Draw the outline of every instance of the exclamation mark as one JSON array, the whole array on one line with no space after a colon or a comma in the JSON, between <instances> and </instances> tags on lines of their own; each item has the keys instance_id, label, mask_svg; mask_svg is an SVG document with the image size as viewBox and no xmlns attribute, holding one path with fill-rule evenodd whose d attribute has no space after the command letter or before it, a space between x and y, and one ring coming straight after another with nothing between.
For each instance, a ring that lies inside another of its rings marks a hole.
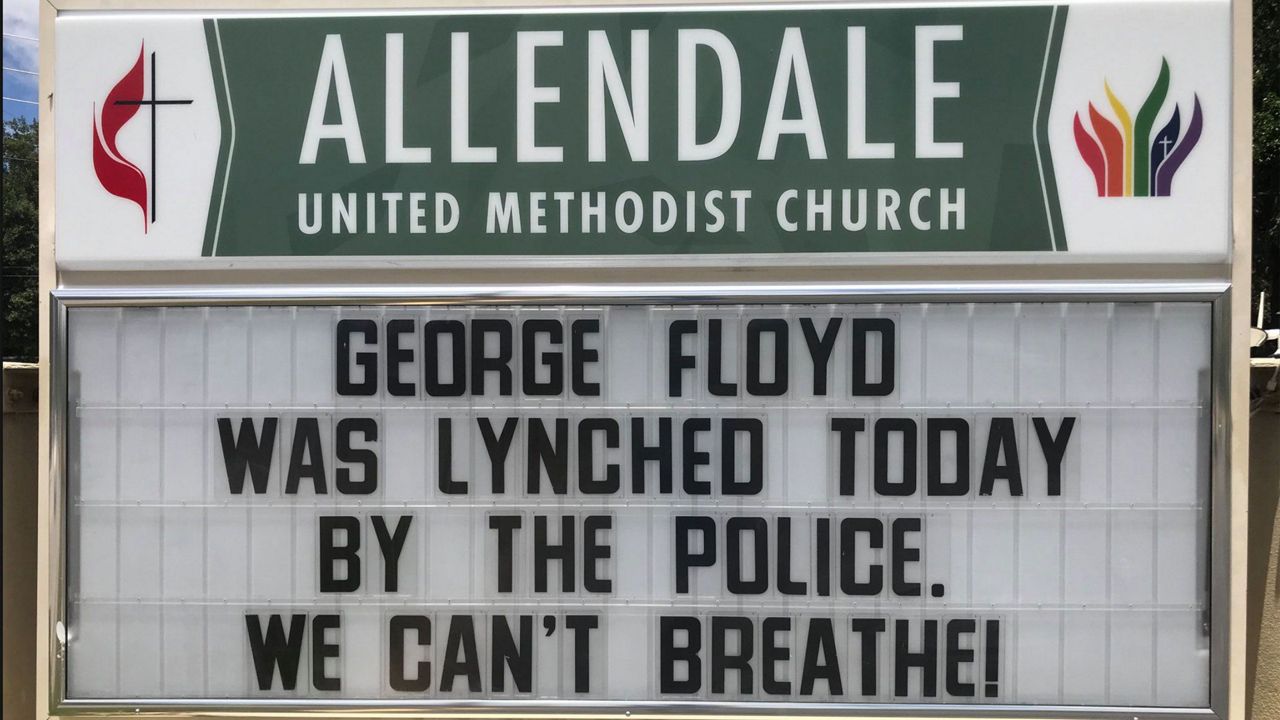
<instances>
[{"instance_id":1,"label":"exclamation mark","mask_svg":"<svg viewBox=\"0 0 1280 720\"><path fill-rule=\"evenodd\" d=\"M996 620L986 620L985 645L985 696L989 698L998 697L999 667L1000 667L999 658L1000 622Z\"/></svg>"}]
</instances>

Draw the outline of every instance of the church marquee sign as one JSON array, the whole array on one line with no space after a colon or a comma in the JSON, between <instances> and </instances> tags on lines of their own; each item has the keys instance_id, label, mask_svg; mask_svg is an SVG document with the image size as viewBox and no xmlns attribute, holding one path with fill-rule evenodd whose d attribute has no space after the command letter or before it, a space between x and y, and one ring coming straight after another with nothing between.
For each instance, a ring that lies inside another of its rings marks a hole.
<instances>
[{"instance_id":1,"label":"church marquee sign","mask_svg":"<svg viewBox=\"0 0 1280 720\"><path fill-rule=\"evenodd\" d=\"M842 3L438 10L76 7L49 13L53 142L42 147L50 314L48 651L50 715L393 713L493 716L775 715L1225 719L1240 603L1232 507L1229 339L1242 299L1231 282L1232 11L1227 0L1145 0L1141 2Z\"/></svg>"}]
</instances>

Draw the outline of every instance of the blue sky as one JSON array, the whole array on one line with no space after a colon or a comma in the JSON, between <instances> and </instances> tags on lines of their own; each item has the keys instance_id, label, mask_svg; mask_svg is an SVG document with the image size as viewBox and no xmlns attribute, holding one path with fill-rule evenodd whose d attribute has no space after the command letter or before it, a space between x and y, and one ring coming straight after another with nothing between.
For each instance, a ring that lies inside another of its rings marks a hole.
<instances>
[{"instance_id":1,"label":"blue sky","mask_svg":"<svg viewBox=\"0 0 1280 720\"><path fill-rule=\"evenodd\" d=\"M24 73L10 71L10 68L32 72L37 72L38 45L17 37L34 38L38 36L38 0L3 0L3 68L3 97L35 101L38 94L38 78ZM34 119L38 116L38 106L5 100L3 104L3 116L5 120L15 116L23 116Z\"/></svg>"}]
</instances>

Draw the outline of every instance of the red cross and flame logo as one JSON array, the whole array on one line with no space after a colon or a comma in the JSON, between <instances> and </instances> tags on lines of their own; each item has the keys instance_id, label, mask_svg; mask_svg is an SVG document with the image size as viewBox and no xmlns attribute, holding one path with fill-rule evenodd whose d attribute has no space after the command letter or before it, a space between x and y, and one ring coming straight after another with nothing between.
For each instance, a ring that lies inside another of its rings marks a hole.
<instances>
[{"instance_id":1,"label":"red cross and flame logo","mask_svg":"<svg viewBox=\"0 0 1280 720\"><path fill-rule=\"evenodd\" d=\"M156 92L156 52L150 54L150 72L146 73L145 62L147 58L144 42L134 64L108 93L100 109L95 102L93 114L93 164L95 173L102 187L109 193L134 203L141 210L144 233L156 222L156 112L158 107L166 105L186 105L194 102L189 99L158 99ZM148 108L150 116L150 173L146 173L119 150L117 139L120 132L144 106ZM149 98L146 92L148 79L150 87Z\"/></svg>"}]
</instances>

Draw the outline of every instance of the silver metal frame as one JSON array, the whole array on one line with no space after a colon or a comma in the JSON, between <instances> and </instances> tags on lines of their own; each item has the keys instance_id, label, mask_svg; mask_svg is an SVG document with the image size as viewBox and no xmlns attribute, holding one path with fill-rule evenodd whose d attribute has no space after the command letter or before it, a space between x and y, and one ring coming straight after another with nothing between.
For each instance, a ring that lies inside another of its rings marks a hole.
<instances>
[{"instance_id":1,"label":"silver metal frame","mask_svg":"<svg viewBox=\"0 0 1280 720\"><path fill-rule=\"evenodd\" d=\"M50 563L50 707L53 715L158 715L173 716L325 714L520 717L744 716L748 715L1006 718L1107 718L1115 720L1223 720L1227 717L1230 621L1230 406L1230 284L1223 282L974 282L710 284L541 284L394 286L157 287L60 289L53 291L50 304L51 351L50 458ZM417 700L167 699L163 698L88 700L66 698L66 652L58 635L66 616L66 534L67 310L73 307L220 306L271 305L441 305L638 304L655 305L826 302L865 304L885 302L1056 302L1060 301L1135 302L1199 301L1212 303L1210 491L1209 567L1210 667L1209 706L1204 708L1089 706L849 703L535 700Z\"/></svg>"}]
</instances>

